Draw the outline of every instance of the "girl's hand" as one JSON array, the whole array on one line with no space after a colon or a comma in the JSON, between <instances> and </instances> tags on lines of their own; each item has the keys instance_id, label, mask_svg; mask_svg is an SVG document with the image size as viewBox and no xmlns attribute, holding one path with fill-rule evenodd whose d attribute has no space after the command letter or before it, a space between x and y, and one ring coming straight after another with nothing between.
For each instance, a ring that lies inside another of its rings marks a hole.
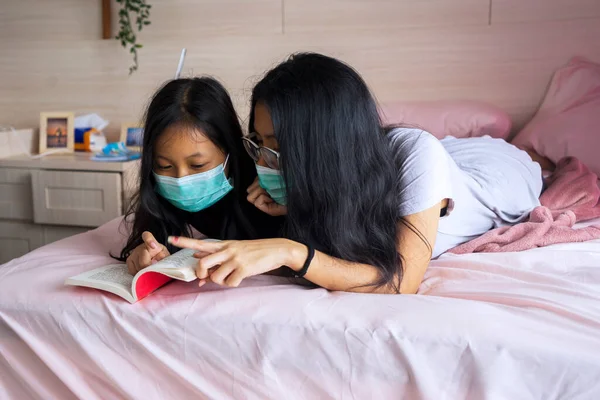
<instances>
[{"instance_id":1,"label":"girl's hand","mask_svg":"<svg viewBox=\"0 0 600 400\"><path fill-rule=\"evenodd\" d=\"M170 255L170 253L164 245L158 243L154 237L150 232L146 231L142 234L143 243L136 247L129 256L126 261L127 266L130 274L134 275L141 270L157 262Z\"/></svg>"},{"instance_id":2,"label":"girl's hand","mask_svg":"<svg viewBox=\"0 0 600 400\"><path fill-rule=\"evenodd\" d=\"M287 214L287 207L279 204L274 201L265 190L261 187L257 177L254 182L248 187L247 191L248 193L247 200L251 203L257 208L267 214L273 216L282 216Z\"/></svg>"},{"instance_id":3,"label":"girl's hand","mask_svg":"<svg viewBox=\"0 0 600 400\"><path fill-rule=\"evenodd\" d=\"M304 245L285 239L270 239L246 241L231 241L211 242L181 237L169 237L169 243L177 247L193 249L199 251L194 256L199 258L196 274L200 281L198 285L202 286L209 279L217 284L236 288L245 278L278 269L284 264L295 270L300 270L309 252Z\"/></svg>"}]
</instances>

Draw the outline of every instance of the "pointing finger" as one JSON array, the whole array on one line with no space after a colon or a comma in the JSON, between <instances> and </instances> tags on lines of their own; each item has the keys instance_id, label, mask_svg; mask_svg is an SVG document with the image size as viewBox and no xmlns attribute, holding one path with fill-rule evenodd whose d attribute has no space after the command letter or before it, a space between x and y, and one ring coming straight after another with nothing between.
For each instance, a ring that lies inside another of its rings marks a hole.
<instances>
[{"instance_id":1,"label":"pointing finger","mask_svg":"<svg viewBox=\"0 0 600 400\"><path fill-rule=\"evenodd\" d=\"M227 243L223 241L207 241L194 239L183 237L170 236L168 239L168 242L173 245L180 248L187 248L203 252L213 253L222 249Z\"/></svg>"}]
</instances>

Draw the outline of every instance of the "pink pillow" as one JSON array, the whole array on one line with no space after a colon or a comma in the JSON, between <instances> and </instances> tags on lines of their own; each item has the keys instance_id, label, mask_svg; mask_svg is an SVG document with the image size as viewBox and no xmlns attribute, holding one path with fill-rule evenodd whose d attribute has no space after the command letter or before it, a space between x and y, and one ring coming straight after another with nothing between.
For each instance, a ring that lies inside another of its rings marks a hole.
<instances>
[{"instance_id":1,"label":"pink pillow","mask_svg":"<svg viewBox=\"0 0 600 400\"><path fill-rule=\"evenodd\" d=\"M533 119L517 134L512 143L532 149L556 163L565 156L572 156L576 157L590 168L595 174L600 175L600 65L579 57L573 59L564 67L558 70L554 75L543 102Z\"/></svg>"},{"instance_id":2,"label":"pink pillow","mask_svg":"<svg viewBox=\"0 0 600 400\"><path fill-rule=\"evenodd\" d=\"M481 102L464 100L459 101L409 102L398 102L383 104L380 113L384 124L403 124L423 129L440 139L449 135L459 138L489 135L493 137L506 139L509 135L511 127L511 120L507 113L495 106Z\"/></svg>"}]
</instances>

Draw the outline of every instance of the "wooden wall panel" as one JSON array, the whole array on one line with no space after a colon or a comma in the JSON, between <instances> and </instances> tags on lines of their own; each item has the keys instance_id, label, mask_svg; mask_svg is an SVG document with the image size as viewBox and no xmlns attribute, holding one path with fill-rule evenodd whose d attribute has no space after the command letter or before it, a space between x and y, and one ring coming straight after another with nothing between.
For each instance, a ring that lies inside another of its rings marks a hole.
<instances>
[{"instance_id":1,"label":"wooden wall panel","mask_svg":"<svg viewBox=\"0 0 600 400\"><path fill-rule=\"evenodd\" d=\"M596 18L600 17L600 0L493 0L492 5L492 23L549 21L558 20L568 20L588 18Z\"/></svg>"},{"instance_id":2,"label":"wooden wall panel","mask_svg":"<svg viewBox=\"0 0 600 400\"><path fill-rule=\"evenodd\" d=\"M299 32L359 30L406 27L423 27L451 25L455 26L476 25L487 25L489 21L489 2L480 0L429 0L425 1L397 0L375 0L369 1L359 0L285 0L284 19L285 32Z\"/></svg>"},{"instance_id":3,"label":"wooden wall panel","mask_svg":"<svg viewBox=\"0 0 600 400\"><path fill-rule=\"evenodd\" d=\"M79 113L95 111L111 121L108 130L110 139L117 139L120 123L140 117L152 93L174 74L181 48L189 48L183 75L211 74L222 80L230 90L240 114L245 120L250 89L263 72L292 52L306 50L324 52L347 61L363 74L380 101L466 98L489 101L507 109L519 125L532 115L542 97L552 72L574 55L583 55L600 62L600 18L542 21L527 23L480 23L485 14L476 6L453 20L443 8L430 8L419 21L435 23L441 12L448 20L447 25L419 27L401 23L382 25L373 17L357 27L340 18L315 26L314 19L306 17L306 30L299 21L296 30L287 23L285 33L280 32L283 11L289 18L301 0L282 0L186 0L153 0L152 24L141 34L140 70L128 77L129 55L116 40L100 40L100 0L54 0L52 4L62 4L62 8L32 5L46 2L42 0L0 0L0 124L11 124L19 128L38 127L40 111L69 110ZM385 0L349 0L348 3L369 4L354 8L351 15L381 6L387 11L393 2ZM60 28L45 23L35 24L46 12ZM306 7L322 7L313 0L307 0ZM339 5L340 0L323 0L319 3ZM446 1L431 0L426 3L440 5ZM72 13L79 15L75 23L70 20ZM86 5L86 12L81 11L79 2ZM457 4L468 4L471 0L461 1ZM564 0L547 0L552 3Z\"/></svg>"},{"instance_id":4,"label":"wooden wall panel","mask_svg":"<svg viewBox=\"0 0 600 400\"><path fill-rule=\"evenodd\" d=\"M45 40L52 40L97 39L101 37L101 9L99 0L0 0L0 41Z\"/></svg>"},{"instance_id":5,"label":"wooden wall panel","mask_svg":"<svg viewBox=\"0 0 600 400\"><path fill-rule=\"evenodd\" d=\"M171 39L175 41L185 38L196 40L205 40L207 36L230 34L263 33L278 34L282 33L282 0L151 0L151 25L144 29L144 37L151 40L156 39ZM116 15L117 5L113 9ZM161 17L155 19L153 15Z\"/></svg>"}]
</instances>

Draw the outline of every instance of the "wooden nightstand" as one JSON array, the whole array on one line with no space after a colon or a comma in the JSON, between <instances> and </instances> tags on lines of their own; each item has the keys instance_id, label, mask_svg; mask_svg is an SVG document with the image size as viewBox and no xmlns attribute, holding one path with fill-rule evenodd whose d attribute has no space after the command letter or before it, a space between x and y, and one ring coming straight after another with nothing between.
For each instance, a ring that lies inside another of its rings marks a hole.
<instances>
[{"instance_id":1,"label":"wooden nightstand","mask_svg":"<svg viewBox=\"0 0 600 400\"><path fill-rule=\"evenodd\" d=\"M96 227L116 217L123 215L130 200L136 189L139 161L123 162L99 162L89 161L90 153L76 153L71 155L51 155L38 159L32 159L22 156L0 159L0 264L4 263L46 244Z\"/></svg>"}]
</instances>

